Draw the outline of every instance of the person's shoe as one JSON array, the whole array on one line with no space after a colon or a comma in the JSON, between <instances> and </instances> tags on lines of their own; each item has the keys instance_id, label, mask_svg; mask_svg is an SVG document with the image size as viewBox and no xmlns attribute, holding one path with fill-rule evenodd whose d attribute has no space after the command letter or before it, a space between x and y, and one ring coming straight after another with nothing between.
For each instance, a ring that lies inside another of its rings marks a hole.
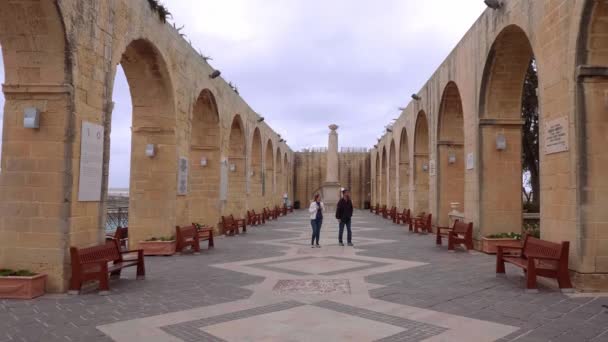
<instances>
[{"instance_id":1,"label":"person's shoe","mask_svg":"<svg viewBox=\"0 0 608 342\"><path fill-rule=\"evenodd\" d=\"M353 247L351 246L354 246L354 244L350 242L346 245Z\"/></svg>"},{"instance_id":2,"label":"person's shoe","mask_svg":"<svg viewBox=\"0 0 608 342\"><path fill-rule=\"evenodd\" d=\"M313 245L311 245L311 248L315 248L315 246Z\"/></svg>"},{"instance_id":3,"label":"person's shoe","mask_svg":"<svg viewBox=\"0 0 608 342\"><path fill-rule=\"evenodd\" d=\"M318 244L317 243L316 248L320 248L322 247Z\"/></svg>"},{"instance_id":4,"label":"person's shoe","mask_svg":"<svg viewBox=\"0 0 608 342\"><path fill-rule=\"evenodd\" d=\"M340 241L339 246L343 246L345 245L341 242Z\"/></svg>"}]
</instances>

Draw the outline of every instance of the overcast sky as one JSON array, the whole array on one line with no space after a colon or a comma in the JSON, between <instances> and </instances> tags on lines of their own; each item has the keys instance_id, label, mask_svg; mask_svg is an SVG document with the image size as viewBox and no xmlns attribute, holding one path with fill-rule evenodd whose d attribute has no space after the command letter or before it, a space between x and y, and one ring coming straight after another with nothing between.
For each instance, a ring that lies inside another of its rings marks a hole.
<instances>
[{"instance_id":1,"label":"overcast sky","mask_svg":"<svg viewBox=\"0 0 608 342\"><path fill-rule=\"evenodd\" d=\"M254 110L262 114L270 126L285 138L294 150L314 146L326 146L329 123L339 124L340 146L371 147L382 132L384 126L399 115L398 107L407 105L411 94L418 91L485 9L483 0L223 0L165 0L177 26L186 26L183 30L196 48L213 58L211 65L221 70L223 78L236 84L242 96ZM115 108L113 116L110 187L128 187L131 110L128 88L123 73L118 73L114 93Z\"/></svg>"}]
</instances>

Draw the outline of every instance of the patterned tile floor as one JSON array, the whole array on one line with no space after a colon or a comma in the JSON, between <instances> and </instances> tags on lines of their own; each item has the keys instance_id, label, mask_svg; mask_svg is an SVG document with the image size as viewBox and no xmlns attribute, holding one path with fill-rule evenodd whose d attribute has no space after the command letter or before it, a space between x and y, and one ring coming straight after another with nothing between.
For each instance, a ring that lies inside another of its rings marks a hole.
<instances>
[{"instance_id":1,"label":"patterned tile floor","mask_svg":"<svg viewBox=\"0 0 608 342\"><path fill-rule=\"evenodd\" d=\"M111 296L99 296L94 292L78 296L48 295L32 301L0 301L0 341L345 341L608 341L608 297L566 296L549 287L542 287L539 294L525 294L520 273L509 267L507 279L494 276L494 258L480 253L447 253L446 248L435 247L432 237L408 234L403 228L366 212L358 211L353 221L355 248L337 246L337 229L334 220L326 220L322 229L322 248L309 248L310 225L305 212L298 212L261 227L255 227L243 236L217 239L216 248L200 254L146 259L147 279L136 282L133 272L126 272L120 280L113 281Z\"/></svg>"}]
</instances>

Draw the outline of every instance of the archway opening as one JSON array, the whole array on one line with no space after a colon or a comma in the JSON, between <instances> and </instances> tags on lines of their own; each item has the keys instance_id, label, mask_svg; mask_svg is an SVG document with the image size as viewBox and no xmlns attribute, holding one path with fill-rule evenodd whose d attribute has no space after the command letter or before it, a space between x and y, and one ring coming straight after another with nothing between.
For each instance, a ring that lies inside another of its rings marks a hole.
<instances>
[{"instance_id":1,"label":"archway opening","mask_svg":"<svg viewBox=\"0 0 608 342\"><path fill-rule=\"evenodd\" d=\"M482 85L480 129L481 141L481 153L480 222L481 234L485 236L509 232L521 233L523 222L523 211L522 176L523 136L522 131L525 121L522 117L524 86L534 56L531 45L525 33L518 26L508 26L497 37L491 49L486 66ZM536 94L536 88L532 91Z\"/></svg>"},{"instance_id":2,"label":"archway opening","mask_svg":"<svg viewBox=\"0 0 608 342\"><path fill-rule=\"evenodd\" d=\"M404 127L401 132L400 138L399 161L399 208L410 208L409 199L409 193L410 189L409 185L410 177L410 165L408 139L407 132Z\"/></svg>"},{"instance_id":3,"label":"archway opening","mask_svg":"<svg viewBox=\"0 0 608 342\"><path fill-rule=\"evenodd\" d=\"M251 161L250 184L250 193L252 200L253 209L257 209L262 206L263 196L264 195L263 190L264 175L262 167L262 140L260 130L256 127L254 131L252 143Z\"/></svg>"},{"instance_id":4,"label":"archway opening","mask_svg":"<svg viewBox=\"0 0 608 342\"><path fill-rule=\"evenodd\" d=\"M282 154L280 148L277 148L276 156L276 160L275 167L276 167L275 182L274 180L276 190L274 200L274 205L278 205L281 201L281 198L283 194L283 185L282 181L283 173Z\"/></svg>"},{"instance_id":5,"label":"archway opening","mask_svg":"<svg viewBox=\"0 0 608 342\"><path fill-rule=\"evenodd\" d=\"M397 174L396 153L396 149L394 139L392 139L389 149L389 164L388 175L389 173L388 182L388 196L389 194L388 203L388 207L391 208L396 205L397 188L396 183Z\"/></svg>"},{"instance_id":6,"label":"archway opening","mask_svg":"<svg viewBox=\"0 0 608 342\"><path fill-rule=\"evenodd\" d=\"M289 199L289 173L290 175L289 169L288 156L286 152L283 157L283 181L282 179L283 187L283 191L282 195L284 200L285 200L285 198ZM289 203L283 202L281 203L285 204Z\"/></svg>"},{"instance_id":7,"label":"archway opening","mask_svg":"<svg viewBox=\"0 0 608 342\"><path fill-rule=\"evenodd\" d=\"M420 111L417 116L415 128L414 153L414 176L415 192L414 211L418 213L422 212L429 213L429 190L430 192L429 175L430 168L429 161L429 134L427 117L424 111Z\"/></svg>"},{"instance_id":8,"label":"archway opening","mask_svg":"<svg viewBox=\"0 0 608 342\"><path fill-rule=\"evenodd\" d=\"M387 147L383 146L382 153L381 169L380 186L380 204L383 205L388 205L387 200L387 157L386 148Z\"/></svg>"},{"instance_id":9,"label":"archway opening","mask_svg":"<svg viewBox=\"0 0 608 342\"><path fill-rule=\"evenodd\" d=\"M228 201L226 210L228 215L232 214L236 217L244 217L245 211L246 177L245 163L246 155L246 142L243 124L240 116L236 115L233 120L231 126L229 140L228 163Z\"/></svg>"},{"instance_id":10,"label":"archway opening","mask_svg":"<svg viewBox=\"0 0 608 342\"><path fill-rule=\"evenodd\" d=\"M190 162L188 204L190 212L190 221L207 225L215 226L219 219L221 170L220 133L220 119L215 97L210 90L204 89L198 96L194 105L191 122L190 145Z\"/></svg>"},{"instance_id":11,"label":"archway opening","mask_svg":"<svg viewBox=\"0 0 608 342\"><path fill-rule=\"evenodd\" d=\"M376 154L375 163L375 178L373 184L374 201L373 205L376 206L374 205L380 204L380 198L381 178L380 159L380 155L378 151Z\"/></svg>"},{"instance_id":12,"label":"archway opening","mask_svg":"<svg viewBox=\"0 0 608 342\"><path fill-rule=\"evenodd\" d=\"M272 141L269 139L266 144L265 161L264 187L265 196L266 200L266 206L271 206L273 198L275 191L273 179L274 179L274 151Z\"/></svg>"},{"instance_id":13,"label":"archway opening","mask_svg":"<svg viewBox=\"0 0 608 342\"><path fill-rule=\"evenodd\" d=\"M437 214L438 224L442 226L448 226L450 219L448 215L453 209L464 215L465 172L464 139L464 121L462 103L459 90L455 83L450 82L444 90L440 107L438 130L437 162L438 174L438 210Z\"/></svg>"}]
</instances>

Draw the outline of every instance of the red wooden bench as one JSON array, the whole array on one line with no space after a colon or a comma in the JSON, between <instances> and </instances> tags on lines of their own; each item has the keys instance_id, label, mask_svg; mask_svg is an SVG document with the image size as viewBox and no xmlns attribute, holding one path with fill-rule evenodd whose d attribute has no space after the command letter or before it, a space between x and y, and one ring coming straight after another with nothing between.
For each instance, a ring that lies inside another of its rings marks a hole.
<instances>
[{"instance_id":1,"label":"red wooden bench","mask_svg":"<svg viewBox=\"0 0 608 342\"><path fill-rule=\"evenodd\" d=\"M292 213L293 213L293 208L294 207L285 205L283 206L283 210L286 216L287 212Z\"/></svg>"},{"instance_id":2,"label":"red wooden bench","mask_svg":"<svg viewBox=\"0 0 608 342\"><path fill-rule=\"evenodd\" d=\"M464 221L455 220L453 227L443 227L437 226L436 233L436 245L442 245L442 238L445 237L448 239L448 250L453 251L456 244L464 244L468 250L473 250L473 241L472 237L473 229L473 222L468 223L462 222Z\"/></svg>"},{"instance_id":3,"label":"red wooden bench","mask_svg":"<svg viewBox=\"0 0 608 342\"><path fill-rule=\"evenodd\" d=\"M242 219L234 219L233 215L228 215L230 216L222 216L222 224L224 228L223 227L225 235L238 235L239 233L239 228L243 228L243 233L246 233L246 220Z\"/></svg>"},{"instance_id":4,"label":"red wooden bench","mask_svg":"<svg viewBox=\"0 0 608 342\"><path fill-rule=\"evenodd\" d=\"M208 248L213 248L214 246L213 227L207 226L203 226L199 224L193 222L193 226L195 226L197 231L199 243L202 241L208 241Z\"/></svg>"},{"instance_id":5,"label":"red wooden bench","mask_svg":"<svg viewBox=\"0 0 608 342\"><path fill-rule=\"evenodd\" d=\"M273 220L274 218L274 217L270 209L266 208L263 208L262 214L266 220Z\"/></svg>"},{"instance_id":6,"label":"red wooden bench","mask_svg":"<svg viewBox=\"0 0 608 342\"><path fill-rule=\"evenodd\" d=\"M430 214L423 214L422 217L416 218L414 222L414 232L417 233L432 233L432 214L428 213Z\"/></svg>"},{"instance_id":7,"label":"red wooden bench","mask_svg":"<svg viewBox=\"0 0 608 342\"><path fill-rule=\"evenodd\" d=\"M384 219L385 217L386 219L387 211L386 205L385 205L381 206L381 207L379 211L379 215L380 213Z\"/></svg>"},{"instance_id":8,"label":"red wooden bench","mask_svg":"<svg viewBox=\"0 0 608 342\"><path fill-rule=\"evenodd\" d=\"M128 247L128 227L117 227L114 233L112 234L106 234L106 241L113 240L117 241L119 246L121 250L129 248Z\"/></svg>"},{"instance_id":9,"label":"red wooden bench","mask_svg":"<svg viewBox=\"0 0 608 342\"><path fill-rule=\"evenodd\" d=\"M265 224L266 219L264 214L263 213L257 214L256 214L255 210L252 210L252 214L255 215L257 215L259 217L258 224Z\"/></svg>"},{"instance_id":10,"label":"red wooden bench","mask_svg":"<svg viewBox=\"0 0 608 342\"><path fill-rule=\"evenodd\" d=\"M393 206L390 210L387 215L389 217L386 217L390 219L394 222L396 222L397 211L397 207Z\"/></svg>"},{"instance_id":11,"label":"red wooden bench","mask_svg":"<svg viewBox=\"0 0 608 342\"><path fill-rule=\"evenodd\" d=\"M411 229L412 222L411 213L409 209L405 209L404 208L403 213L397 213L396 218L396 222L397 224L401 224L402 223L410 226L410 231Z\"/></svg>"},{"instance_id":12,"label":"red wooden bench","mask_svg":"<svg viewBox=\"0 0 608 342\"><path fill-rule=\"evenodd\" d=\"M519 247L501 246L497 246L496 271L497 275L505 275L505 262L512 264L517 267L522 268L525 274L526 280L526 288L528 292L538 292L537 287L536 276L552 278L556 279L562 292L573 292L572 284L570 278L568 267L569 247L569 242L565 241L560 243L556 243L543 240L527 235L524 242L523 246ZM505 254L507 250L514 250L519 251L519 255Z\"/></svg>"},{"instance_id":13,"label":"red wooden bench","mask_svg":"<svg viewBox=\"0 0 608 342\"><path fill-rule=\"evenodd\" d=\"M370 213L374 213L375 207L375 206L370 204L370 208L369 209Z\"/></svg>"},{"instance_id":14,"label":"red wooden bench","mask_svg":"<svg viewBox=\"0 0 608 342\"><path fill-rule=\"evenodd\" d=\"M200 246L198 234L196 227L193 225L191 226L182 227L176 226L176 252L181 253L186 247L190 246L193 250L195 254L200 254Z\"/></svg>"},{"instance_id":15,"label":"red wooden bench","mask_svg":"<svg viewBox=\"0 0 608 342\"><path fill-rule=\"evenodd\" d=\"M284 216L288 213L287 212L285 208L280 208L279 206L275 206L275 211L279 214L276 216Z\"/></svg>"},{"instance_id":16,"label":"red wooden bench","mask_svg":"<svg viewBox=\"0 0 608 342\"><path fill-rule=\"evenodd\" d=\"M137 279L145 279L145 274L144 255L142 249L126 251L120 251L117 241L107 241L106 244L83 248L73 247L70 248L71 263L71 276L69 288L69 294L75 294L79 293L84 282L95 280L99 281L99 295L105 295L109 293L109 281L110 275L114 277L119 277L123 268L137 266ZM123 259L123 255L129 253L137 253L137 259ZM113 264L109 265L110 261Z\"/></svg>"},{"instance_id":17,"label":"red wooden bench","mask_svg":"<svg viewBox=\"0 0 608 342\"><path fill-rule=\"evenodd\" d=\"M247 214L247 224L252 225L257 225L262 223L262 219L261 215L255 213L254 211L249 211L248 209Z\"/></svg>"}]
</instances>

